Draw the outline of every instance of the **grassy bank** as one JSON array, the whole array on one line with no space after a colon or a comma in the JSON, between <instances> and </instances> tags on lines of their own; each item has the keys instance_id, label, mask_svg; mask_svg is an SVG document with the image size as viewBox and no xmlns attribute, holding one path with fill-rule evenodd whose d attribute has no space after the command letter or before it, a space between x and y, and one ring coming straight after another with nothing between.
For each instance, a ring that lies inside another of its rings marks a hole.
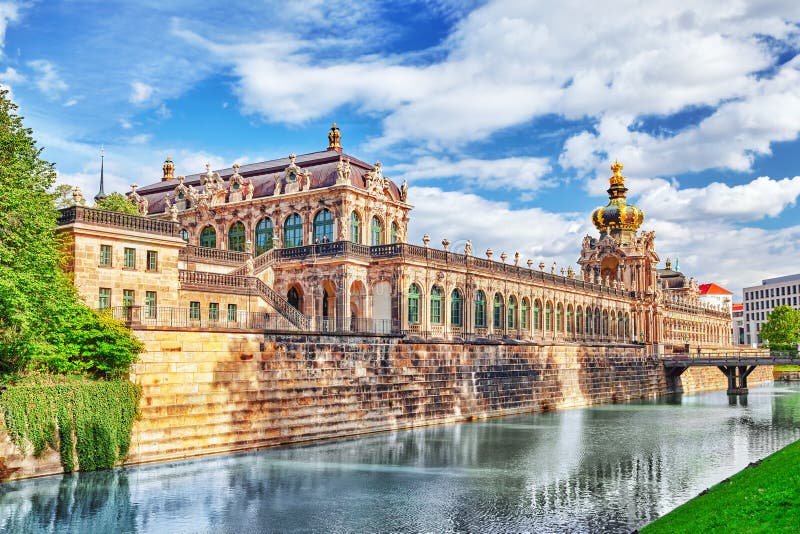
<instances>
[{"instance_id":1,"label":"grassy bank","mask_svg":"<svg viewBox=\"0 0 800 534\"><path fill-rule=\"evenodd\" d=\"M775 367L774 365L774 371L800 371L800 365L779 365L781 366L776 365Z\"/></svg>"},{"instance_id":2,"label":"grassy bank","mask_svg":"<svg viewBox=\"0 0 800 534\"><path fill-rule=\"evenodd\" d=\"M728 532L797 532L800 527L800 441L789 445L764 459L758 465L754 464L710 489L644 528L641 532L645 534L667 533Z\"/></svg>"}]
</instances>

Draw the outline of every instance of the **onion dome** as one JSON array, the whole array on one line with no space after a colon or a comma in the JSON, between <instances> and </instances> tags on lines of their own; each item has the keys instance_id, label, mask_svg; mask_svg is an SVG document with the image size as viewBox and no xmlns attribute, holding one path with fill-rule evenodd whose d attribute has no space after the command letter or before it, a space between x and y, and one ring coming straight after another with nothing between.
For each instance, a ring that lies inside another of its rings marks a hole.
<instances>
[{"instance_id":1,"label":"onion dome","mask_svg":"<svg viewBox=\"0 0 800 534\"><path fill-rule=\"evenodd\" d=\"M608 234L616 235L625 232L635 232L642 224L644 220L644 214L642 210L635 206L626 202L627 189L624 184L625 178L621 173L623 166L620 162L616 161L610 167L613 173L610 179L610 187L607 191L610 200L607 206L596 209L591 215L592 222L599 231L602 237Z\"/></svg>"}]
</instances>

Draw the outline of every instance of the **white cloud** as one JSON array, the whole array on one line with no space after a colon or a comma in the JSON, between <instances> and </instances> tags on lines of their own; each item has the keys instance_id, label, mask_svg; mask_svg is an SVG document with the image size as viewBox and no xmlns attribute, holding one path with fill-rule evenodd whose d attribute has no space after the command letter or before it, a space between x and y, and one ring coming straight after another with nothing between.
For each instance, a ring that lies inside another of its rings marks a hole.
<instances>
[{"instance_id":1,"label":"white cloud","mask_svg":"<svg viewBox=\"0 0 800 534\"><path fill-rule=\"evenodd\" d=\"M690 221L694 223L720 221L744 222L757 220L767 217L776 217L787 208L795 205L800 192L800 176L775 180L766 177L759 177L746 184L731 186L716 181L702 188L677 189L676 185L662 180L660 186L650 189L638 200L637 205L644 209L645 213L660 220L679 222Z\"/></svg>"},{"instance_id":2,"label":"white cloud","mask_svg":"<svg viewBox=\"0 0 800 534\"><path fill-rule=\"evenodd\" d=\"M751 227L738 228L731 224L705 221L701 225L690 221L673 222L656 220L644 223L656 231L656 246L662 260L668 257L673 259L680 258L681 271L703 283L714 282L733 292L735 300L741 300L743 287L758 285L762 279L796 273L800 260L800 225L771 230Z\"/></svg>"},{"instance_id":3,"label":"white cloud","mask_svg":"<svg viewBox=\"0 0 800 534\"><path fill-rule=\"evenodd\" d=\"M800 83L800 56L781 67L773 77L755 82L748 90L746 97L722 104L716 111L697 125L670 136L657 136L635 130L636 120L632 115L607 115L601 118L596 127L596 133L582 132L568 139L559 160L562 166L575 168L586 174L594 173L595 179L588 183L590 193L599 194L605 187L604 175L596 171L611 157L617 157L639 176L666 176L711 168L724 168L740 171L748 171L756 156L771 154L771 142L796 140L800 128L800 92L796 90Z\"/></svg>"},{"instance_id":4,"label":"white cloud","mask_svg":"<svg viewBox=\"0 0 800 534\"><path fill-rule=\"evenodd\" d=\"M22 75L15 69L9 66L4 72L0 72L0 81L7 83L19 83L25 81L25 77Z\"/></svg>"},{"instance_id":5,"label":"white cloud","mask_svg":"<svg viewBox=\"0 0 800 534\"><path fill-rule=\"evenodd\" d=\"M505 250L511 263L515 251L521 252L521 266L531 257L535 265L544 260L548 269L554 260L560 268L571 265L575 268L583 235L596 235L597 231L590 223L588 213L564 214L548 212L538 208L512 209L507 203L492 201L473 194L443 191L433 187L410 187L409 200L415 206L409 228L409 243L421 244L422 234L430 234L432 248L441 248L441 240L446 236L452 244L450 249L462 252L465 241L471 239L474 255L484 257L486 248L492 248L496 261ZM643 228L656 230L656 249L662 260L680 258L681 271L701 282L715 282L734 292L735 298L740 299L742 287L758 284L763 278L788 274L796 271L800 261L800 226L772 230L750 227L737 227L734 223L702 216L666 219L663 212L647 218ZM763 179L756 179L738 192L748 194L763 187ZM739 197L729 191L727 199ZM780 187L780 182L774 182L769 188Z\"/></svg>"},{"instance_id":6,"label":"white cloud","mask_svg":"<svg viewBox=\"0 0 800 534\"><path fill-rule=\"evenodd\" d=\"M119 121L120 127L126 130L134 128L133 127L133 123L129 120L125 118L120 118Z\"/></svg>"},{"instance_id":7,"label":"white cloud","mask_svg":"<svg viewBox=\"0 0 800 534\"><path fill-rule=\"evenodd\" d=\"M414 205L409 228L409 242L421 244L422 234L430 234L432 246L439 248L441 240L446 237L453 243L450 249L462 252L466 240L471 240L474 255L484 257L484 251L490 247L494 253L493 259L499 260L502 252L506 252L511 262L515 252L520 252L523 266L530 257L537 265L542 260L549 266L554 260L561 266L574 265L579 253L581 238L592 229L586 214L561 214L549 212L538 208L512 209L507 203L489 200L475 194L443 190L432 187L410 187L408 200Z\"/></svg>"},{"instance_id":8,"label":"white cloud","mask_svg":"<svg viewBox=\"0 0 800 534\"><path fill-rule=\"evenodd\" d=\"M10 2L0 2L0 58L2 55L5 39L5 34L9 23L17 21L19 16L19 7L16 3Z\"/></svg>"},{"instance_id":9,"label":"white cloud","mask_svg":"<svg viewBox=\"0 0 800 534\"><path fill-rule=\"evenodd\" d=\"M71 107L77 104L79 100L76 98L70 98L70 99L66 101L63 105L65 106L63 107Z\"/></svg>"},{"instance_id":10,"label":"white cloud","mask_svg":"<svg viewBox=\"0 0 800 534\"><path fill-rule=\"evenodd\" d=\"M140 104L149 100L153 93L154 89L153 87L144 83L136 81L131 84L131 94L129 98L129 101L134 104Z\"/></svg>"},{"instance_id":11,"label":"white cloud","mask_svg":"<svg viewBox=\"0 0 800 534\"><path fill-rule=\"evenodd\" d=\"M132 144L142 145L148 143L152 138L152 134L146 134L138 134L131 137L128 140L129 143Z\"/></svg>"},{"instance_id":12,"label":"white cloud","mask_svg":"<svg viewBox=\"0 0 800 534\"><path fill-rule=\"evenodd\" d=\"M47 97L51 99L55 99L70 87L60 77L55 67L50 61L40 59L29 61L28 64L35 72L35 78L34 82L37 88Z\"/></svg>"},{"instance_id":13,"label":"white cloud","mask_svg":"<svg viewBox=\"0 0 800 534\"><path fill-rule=\"evenodd\" d=\"M156 115L160 118L165 120L171 118L172 113L163 101L156 110Z\"/></svg>"},{"instance_id":14,"label":"white cloud","mask_svg":"<svg viewBox=\"0 0 800 534\"><path fill-rule=\"evenodd\" d=\"M449 148L485 138L503 128L523 123L537 116L553 112L570 118L628 116L627 126L639 116L670 114L691 106L715 106L738 99L745 105L757 97L761 85L779 100L795 93L796 85L760 82L753 75L777 62L776 50L754 36L765 36L780 40L796 39L800 9L796 2L747 3L718 0L680 9L671 3L563 1L556 10L545 1L497 0L473 11L457 24L441 48L445 53L443 59L419 64L419 52L393 56L357 55L321 56L328 48L319 42L274 33L242 34L237 44L215 42L183 29L175 34L210 51L220 61L229 64L239 79L236 88L245 112L288 124L328 115L345 103L383 117L383 134L369 146L377 149L411 140L435 149ZM757 150L782 137L779 132L758 131L740 145L739 151ZM721 156L714 163L742 168L742 161ZM583 139L595 151L604 148L597 138ZM748 117L731 119L730 125L744 126ZM278 78L292 83L275 84Z\"/></svg>"},{"instance_id":15,"label":"white cloud","mask_svg":"<svg viewBox=\"0 0 800 534\"><path fill-rule=\"evenodd\" d=\"M552 180L544 179L551 169L546 158L524 157L512 157L493 160L469 158L455 161L430 157L424 157L412 163L400 164L389 167L387 171L400 175L410 181L455 177L461 178L464 183L474 185L484 189L508 189L533 191L556 184Z\"/></svg>"}]
</instances>

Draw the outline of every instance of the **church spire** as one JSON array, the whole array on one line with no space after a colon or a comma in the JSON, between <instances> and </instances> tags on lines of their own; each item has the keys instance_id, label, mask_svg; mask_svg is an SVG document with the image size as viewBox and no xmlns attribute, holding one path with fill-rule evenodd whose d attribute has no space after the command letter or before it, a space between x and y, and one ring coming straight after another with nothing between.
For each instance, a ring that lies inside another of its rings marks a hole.
<instances>
[{"instance_id":1,"label":"church spire","mask_svg":"<svg viewBox=\"0 0 800 534\"><path fill-rule=\"evenodd\" d=\"M99 202L107 197L104 191L104 147L101 146L101 163L100 182L100 186L99 191L94 198L95 202Z\"/></svg>"}]
</instances>

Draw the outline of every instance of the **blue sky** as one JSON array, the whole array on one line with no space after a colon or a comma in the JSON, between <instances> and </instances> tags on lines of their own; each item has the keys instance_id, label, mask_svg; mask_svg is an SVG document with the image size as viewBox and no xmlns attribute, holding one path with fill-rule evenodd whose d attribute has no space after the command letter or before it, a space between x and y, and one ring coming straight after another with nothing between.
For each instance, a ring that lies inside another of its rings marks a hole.
<instances>
[{"instance_id":1,"label":"blue sky","mask_svg":"<svg viewBox=\"0 0 800 534\"><path fill-rule=\"evenodd\" d=\"M445 236L458 247L470 238L476 251L520 252L525 259L574 265L582 235L595 232L588 220L592 209L604 204L610 163L617 157L624 163L631 200L646 211L645 229L655 229L661 259L680 257L681 270L703 282L714 281L737 293L761 279L800 271L799 152L800 107L800 5L795 1L710 1L686 8L670 3L611 1L597 3L517 1L461 2L328 2L320 0L205 3L193 1L0 1L0 84L9 89L59 174L59 182L80 186L88 198L96 193L100 145L106 146L107 191L158 180L163 159L172 155L179 175L200 172L207 161L215 168L325 149L329 124L335 120L342 130L345 151L368 162L381 161L387 174L398 182L407 177L414 206L409 240L417 243L426 232L436 244Z\"/></svg>"}]
</instances>

